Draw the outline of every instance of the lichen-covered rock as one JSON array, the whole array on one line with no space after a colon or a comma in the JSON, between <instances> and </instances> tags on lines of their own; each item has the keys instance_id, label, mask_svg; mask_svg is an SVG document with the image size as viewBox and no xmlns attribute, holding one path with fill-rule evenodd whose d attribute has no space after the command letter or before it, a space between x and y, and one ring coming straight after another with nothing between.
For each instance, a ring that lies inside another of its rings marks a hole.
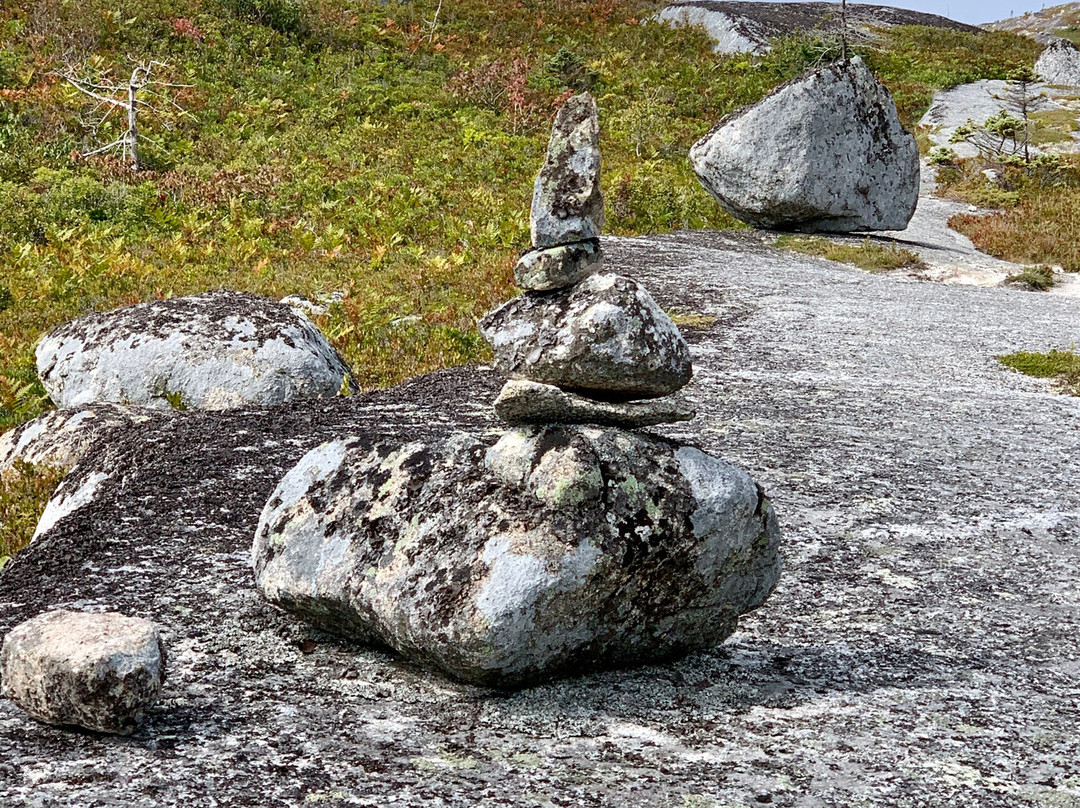
<instances>
[{"instance_id":1,"label":"lichen-covered rock","mask_svg":"<svg viewBox=\"0 0 1080 808\"><path fill-rule=\"evenodd\" d=\"M481 334L494 350L496 368L510 378L538 381L600 398L620 399L651 398L669 394L685 386L693 374L688 346L676 326L642 286L629 279L611 274L593 275L572 288L546 294L526 294L503 305L479 321Z\"/></svg>"},{"instance_id":2,"label":"lichen-covered rock","mask_svg":"<svg viewBox=\"0 0 1080 808\"><path fill-rule=\"evenodd\" d=\"M165 675L166 652L158 629L152 622L115 613L91 614L56 609L27 621L10 630L0 650L0 676L3 695L36 719L49 724L77 726L103 733L130 734L143 722L145 710L158 699Z\"/></svg>"},{"instance_id":3,"label":"lichen-covered rock","mask_svg":"<svg viewBox=\"0 0 1080 808\"><path fill-rule=\"evenodd\" d=\"M501 687L522 685L561 673L635 664L714 646L733 632L738 616L763 603L779 576L779 530L769 502L746 473L695 449L636 432L576 426L513 429L492 446L461 432L442 442L368 446L347 439L330 442L310 452L282 479L263 511L252 548L257 587L272 601L327 630L365 641L383 643L411 658L467 681Z\"/></svg>"},{"instance_id":4,"label":"lichen-covered rock","mask_svg":"<svg viewBox=\"0 0 1080 808\"><path fill-rule=\"evenodd\" d=\"M151 414L143 408L104 403L73 410L56 410L50 411L18 427L0 435L0 471L11 468L19 461L39 466L47 466L68 470L75 466L95 441L107 431L147 420Z\"/></svg>"},{"instance_id":5,"label":"lichen-covered rock","mask_svg":"<svg viewBox=\"0 0 1080 808\"><path fill-rule=\"evenodd\" d=\"M726 117L691 149L691 163L704 186L730 214L756 227L804 231L903 230L914 214L918 198L920 171L918 147L913 137L901 127L892 97L857 56L848 62L828 65L784 85L755 104Z\"/></svg>"},{"instance_id":6,"label":"lichen-covered rock","mask_svg":"<svg viewBox=\"0 0 1080 808\"><path fill-rule=\"evenodd\" d=\"M526 380L512 380L505 384L494 404L495 413L503 422L513 425L563 423L584 423L635 428L692 420L696 413L683 402L674 398L667 398L617 403L593 400L567 392L555 386Z\"/></svg>"},{"instance_id":7,"label":"lichen-covered rock","mask_svg":"<svg viewBox=\"0 0 1080 808\"><path fill-rule=\"evenodd\" d=\"M533 291L551 291L571 286L600 271L603 266L603 256L599 241L594 239L555 247L530 250L520 257L514 269L515 281L520 288Z\"/></svg>"},{"instance_id":8,"label":"lichen-covered rock","mask_svg":"<svg viewBox=\"0 0 1080 808\"><path fill-rule=\"evenodd\" d=\"M352 383L348 369L315 325L288 306L248 294L222 290L184 298L152 302L88 316L60 327L42 339L36 351L39 377L52 399L60 408L76 408L99 401L167 408L171 405L195 409L219 410L247 406L272 406L300 397L331 396Z\"/></svg>"},{"instance_id":9,"label":"lichen-covered rock","mask_svg":"<svg viewBox=\"0 0 1080 808\"><path fill-rule=\"evenodd\" d=\"M535 247L548 247L594 239L601 234L604 222L604 206L600 183L601 157L599 147L598 107L591 94L583 93L569 99L557 113L544 164L535 181L531 217L532 242Z\"/></svg>"},{"instance_id":10,"label":"lichen-covered rock","mask_svg":"<svg viewBox=\"0 0 1080 808\"><path fill-rule=\"evenodd\" d=\"M1080 86L1080 51L1075 44L1068 40L1061 38L1055 38L1047 46L1037 60L1035 66L1035 71L1040 78L1048 84L1074 87Z\"/></svg>"}]
</instances>

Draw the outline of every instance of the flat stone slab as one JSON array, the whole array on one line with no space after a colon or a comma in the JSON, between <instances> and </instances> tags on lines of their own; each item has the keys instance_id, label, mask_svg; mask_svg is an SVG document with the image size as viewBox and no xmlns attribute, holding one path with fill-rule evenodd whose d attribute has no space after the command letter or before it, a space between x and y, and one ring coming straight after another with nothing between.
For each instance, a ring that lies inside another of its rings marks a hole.
<instances>
[{"instance_id":1,"label":"flat stone slab","mask_svg":"<svg viewBox=\"0 0 1080 808\"><path fill-rule=\"evenodd\" d=\"M1005 371L995 357L1011 351L1068 347L1080 315L1078 301L1011 290L913 282L776 251L748 233L688 233L663 238L602 240L609 267L645 283L665 309L697 313L702 326L685 329L698 374L685 391L699 418L658 431L743 467L763 484L782 519L785 571L777 590L719 650L641 669L588 675L505 695L444 680L388 654L317 632L265 602L254 586L249 551L260 512L275 484L310 448L345 435L426 440L453 429L499 430L490 406L505 379L477 367L461 369L378 394L289 405L275 410L196 414L135 427L130 442L114 447L124 472L104 486L101 499L63 520L0 571L0 634L49 608L93 608L145 615L170 637L169 679L142 729L122 742L41 725L0 699L0 804L77 808L114 804L135 808L205 804L209 783L218 802L264 806L343 805L472 808L478 805L741 806L914 808L952 803L978 808L1038 808L1075 801L1080 742L1080 596L1080 502L1075 459L1080 453L1080 399L1053 394L1050 383Z\"/></svg>"},{"instance_id":2,"label":"flat stone slab","mask_svg":"<svg viewBox=\"0 0 1080 808\"><path fill-rule=\"evenodd\" d=\"M526 380L511 380L504 386L494 404L495 413L500 420L511 425L561 423L588 423L633 428L638 428L691 420L695 417L695 412L680 399L670 397L643 401L615 403L595 400L569 393L555 386Z\"/></svg>"}]
</instances>

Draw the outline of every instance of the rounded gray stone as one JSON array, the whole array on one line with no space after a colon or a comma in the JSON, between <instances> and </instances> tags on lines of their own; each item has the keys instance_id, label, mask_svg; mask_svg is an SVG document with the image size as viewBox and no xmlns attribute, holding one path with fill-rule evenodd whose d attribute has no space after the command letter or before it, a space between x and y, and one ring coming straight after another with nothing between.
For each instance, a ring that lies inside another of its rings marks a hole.
<instances>
[{"instance_id":1,"label":"rounded gray stone","mask_svg":"<svg viewBox=\"0 0 1080 808\"><path fill-rule=\"evenodd\" d=\"M1071 87L1080 87L1080 51L1075 44L1068 40L1061 38L1055 38L1047 46L1037 60L1035 66L1035 73L1047 84Z\"/></svg>"},{"instance_id":2,"label":"rounded gray stone","mask_svg":"<svg viewBox=\"0 0 1080 808\"><path fill-rule=\"evenodd\" d=\"M166 652L158 629L152 622L115 613L93 614L56 609L27 621L10 630L0 650L0 693L40 722L77 726L103 733L130 734L143 722L145 710L158 699L165 675Z\"/></svg>"},{"instance_id":3,"label":"rounded gray stone","mask_svg":"<svg viewBox=\"0 0 1080 808\"><path fill-rule=\"evenodd\" d=\"M769 502L746 473L703 452L640 433L611 429L549 426L513 429L492 445L460 432L439 443L369 446L340 439L313 450L283 478L262 513L252 549L256 584L268 599L320 627L362 641L384 644L412 659L468 682L511 688L565 673L638 664L717 645L735 629L738 616L760 605L776 585L780 571L779 530Z\"/></svg>"},{"instance_id":4,"label":"rounded gray stone","mask_svg":"<svg viewBox=\"0 0 1080 808\"><path fill-rule=\"evenodd\" d=\"M857 56L848 62L827 65L782 86L755 104L726 117L691 149L690 159L702 184L731 215L758 228L786 230L840 232L867 230L903 230L915 213L919 193L920 165L916 140L901 127L892 97Z\"/></svg>"},{"instance_id":5,"label":"rounded gray stone","mask_svg":"<svg viewBox=\"0 0 1080 808\"><path fill-rule=\"evenodd\" d=\"M315 325L288 306L249 294L223 290L183 298L152 302L88 316L60 327L41 339L36 353L38 373L46 390L59 408L74 408L97 402L217 410L249 406L272 406L302 397L333 396L352 381L346 365Z\"/></svg>"},{"instance_id":6,"label":"rounded gray stone","mask_svg":"<svg viewBox=\"0 0 1080 808\"><path fill-rule=\"evenodd\" d=\"M603 256L598 239L560 246L530 250L522 255L514 269L515 281L519 287L532 291L550 291L569 287L601 271L603 267Z\"/></svg>"}]
</instances>

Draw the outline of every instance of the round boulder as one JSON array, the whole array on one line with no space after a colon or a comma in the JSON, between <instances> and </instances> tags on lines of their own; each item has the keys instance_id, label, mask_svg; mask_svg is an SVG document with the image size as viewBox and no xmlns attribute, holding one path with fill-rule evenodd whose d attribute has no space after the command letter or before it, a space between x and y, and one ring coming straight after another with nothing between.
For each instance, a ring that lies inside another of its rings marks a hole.
<instances>
[{"instance_id":1,"label":"round boulder","mask_svg":"<svg viewBox=\"0 0 1080 808\"><path fill-rule=\"evenodd\" d=\"M690 158L701 183L731 215L755 227L782 230L838 232L905 229L917 208L920 179L919 151L914 137L902 128L891 94L876 79L858 56L848 61L827 65L780 87L763 99L725 118L692 148Z\"/></svg>"},{"instance_id":2,"label":"round boulder","mask_svg":"<svg viewBox=\"0 0 1080 808\"><path fill-rule=\"evenodd\" d=\"M56 610L24 622L9 632L0 651L1 695L8 698L34 718L48 724L77 726L103 733L130 734L142 723L145 710L157 700L164 680L166 655L159 631L152 622L115 613L95 614Z\"/></svg>"},{"instance_id":3,"label":"round boulder","mask_svg":"<svg viewBox=\"0 0 1080 808\"><path fill-rule=\"evenodd\" d=\"M188 297L147 303L88 316L62 326L43 338L36 349L37 369L45 389L60 408L74 408L97 402L212 410L252 406L274 406L300 397L333 396L352 381L347 367L316 326L289 306L245 293L223 290Z\"/></svg>"},{"instance_id":4,"label":"round boulder","mask_svg":"<svg viewBox=\"0 0 1080 808\"><path fill-rule=\"evenodd\" d=\"M256 583L267 598L327 631L391 647L407 657L469 682L511 688L560 674L649 662L714 646L731 634L740 615L760 605L776 585L780 571L779 530L770 504L748 474L697 449L636 432L581 426L537 426L511 430L493 445L460 432L437 444L366 445L355 439L329 442L309 453L282 479L262 513L252 549Z\"/></svg>"},{"instance_id":5,"label":"round boulder","mask_svg":"<svg viewBox=\"0 0 1080 808\"><path fill-rule=\"evenodd\" d=\"M1035 71L1042 81L1052 85L1058 85L1070 87L1080 87L1080 48L1070 41L1063 38L1055 38L1047 46L1039 57L1035 65Z\"/></svg>"}]
</instances>

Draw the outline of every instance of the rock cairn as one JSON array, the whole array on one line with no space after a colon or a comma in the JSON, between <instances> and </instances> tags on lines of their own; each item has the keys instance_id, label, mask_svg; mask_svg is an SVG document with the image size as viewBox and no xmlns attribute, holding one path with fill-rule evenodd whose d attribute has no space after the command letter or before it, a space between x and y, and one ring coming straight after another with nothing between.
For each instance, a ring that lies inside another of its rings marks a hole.
<instances>
[{"instance_id":1,"label":"rock cairn","mask_svg":"<svg viewBox=\"0 0 1080 808\"><path fill-rule=\"evenodd\" d=\"M603 252L598 238L605 224L600 179L599 121L596 101L587 92L569 99L557 115L544 163L535 183L531 215L532 249L519 258L514 277L526 293L484 317L479 329L494 351L496 368L511 378L495 403L496 414L512 425L543 423L592 423L630 427L686 420L695 416L682 402L665 398L687 384L693 374L689 350L677 327L641 286L628 278L603 273Z\"/></svg>"}]
</instances>

